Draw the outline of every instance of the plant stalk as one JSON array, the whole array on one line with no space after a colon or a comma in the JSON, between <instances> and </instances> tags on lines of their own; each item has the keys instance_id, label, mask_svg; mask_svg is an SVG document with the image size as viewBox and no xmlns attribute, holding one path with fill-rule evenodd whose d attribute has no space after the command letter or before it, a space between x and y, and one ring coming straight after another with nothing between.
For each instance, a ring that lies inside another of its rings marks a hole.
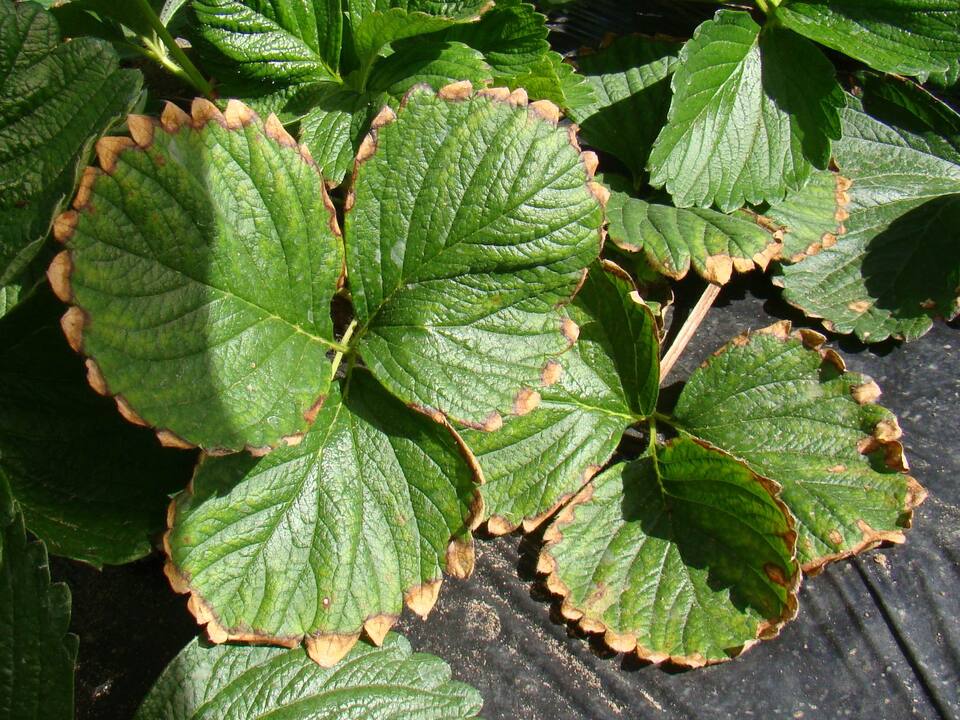
<instances>
[{"instance_id":1,"label":"plant stalk","mask_svg":"<svg viewBox=\"0 0 960 720\"><path fill-rule=\"evenodd\" d=\"M709 283L689 316L685 321L671 346L661 361L660 368L660 381L661 387L675 364L686 348L701 323L708 313L720 292L721 286Z\"/></svg>"},{"instance_id":2,"label":"plant stalk","mask_svg":"<svg viewBox=\"0 0 960 720\"><path fill-rule=\"evenodd\" d=\"M209 98L214 96L213 88L193 64L150 6L148 0L135 0L145 18L147 18L154 32L167 48L170 54L184 74L185 78L199 91ZM172 70L161 58L157 59L166 67Z\"/></svg>"},{"instance_id":3,"label":"plant stalk","mask_svg":"<svg viewBox=\"0 0 960 720\"><path fill-rule=\"evenodd\" d=\"M337 351L333 359L331 374L331 378L335 377L344 356L345 352L349 351L349 342L358 324L356 319L352 320L340 341L340 345L345 349Z\"/></svg>"}]
</instances>

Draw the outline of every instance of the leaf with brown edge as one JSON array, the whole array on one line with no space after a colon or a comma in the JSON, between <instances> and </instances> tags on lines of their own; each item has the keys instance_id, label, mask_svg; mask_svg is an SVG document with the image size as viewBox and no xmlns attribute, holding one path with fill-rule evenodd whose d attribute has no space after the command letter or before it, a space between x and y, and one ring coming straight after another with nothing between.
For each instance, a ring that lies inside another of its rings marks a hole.
<instances>
[{"instance_id":1,"label":"leaf with brown edge","mask_svg":"<svg viewBox=\"0 0 960 720\"><path fill-rule=\"evenodd\" d=\"M508 419L497 433L465 430L462 438L471 447L484 474L485 482L481 487L489 531L494 534L509 532L520 526L530 532L574 494L610 459L626 428L653 412L657 397L659 380L659 348L655 318L638 295L630 277L616 265L606 261L592 265L587 279L567 312L579 328L579 339L569 351L546 363L541 373L541 406L529 415Z\"/></svg>"},{"instance_id":2,"label":"leaf with brown edge","mask_svg":"<svg viewBox=\"0 0 960 720\"><path fill-rule=\"evenodd\" d=\"M561 613L588 632L603 633L608 646L618 651L636 653L641 659L695 667L729 660L759 640L776 636L782 626L796 615L800 570L794 554L796 537L789 512L776 497L777 487L726 454L688 439L679 439L653 449L636 461L616 465L595 478L558 516L546 531L537 570L547 574L547 588L562 597Z\"/></svg>"},{"instance_id":3,"label":"leaf with brown edge","mask_svg":"<svg viewBox=\"0 0 960 720\"><path fill-rule=\"evenodd\" d=\"M613 191L607 207L610 241L625 252L642 253L649 264L660 273L674 279L684 278L691 268L709 282L721 285L729 282L734 272L748 272L757 267L765 269L772 259L779 257L782 245L780 233L772 232L754 217L742 212L729 215L705 208L681 208L647 202L619 191Z\"/></svg>"},{"instance_id":4,"label":"leaf with brown edge","mask_svg":"<svg viewBox=\"0 0 960 720\"><path fill-rule=\"evenodd\" d=\"M79 358L67 345L57 321L63 306L44 288L0 320L0 435L0 472L6 473L30 531L45 542L50 552L99 567L133 561L151 554L156 536L164 529L164 513L170 494L182 489L190 477L195 455L162 449L151 431L126 423L113 402L103 396L109 393L95 362Z\"/></svg>"},{"instance_id":5,"label":"leaf with brown edge","mask_svg":"<svg viewBox=\"0 0 960 720\"><path fill-rule=\"evenodd\" d=\"M87 168L72 209L61 217L59 238L67 247L51 266L50 283L61 299L72 304L62 323L72 346L95 360L103 381L136 417L156 429L164 445L222 451L247 448L261 453L280 444L295 442L309 425L311 410L331 382L327 351L336 346L329 306L343 266L335 212L314 162L273 117L264 122L243 105L231 100L224 113L207 100L197 99L190 115L168 103L158 124L133 120L134 139L113 139L96 144L101 168Z\"/></svg>"},{"instance_id":6,"label":"leaf with brown edge","mask_svg":"<svg viewBox=\"0 0 960 720\"><path fill-rule=\"evenodd\" d=\"M827 171L814 171L807 185L798 191L788 194L786 198L770 207L764 214L774 225L774 232L779 231L783 240L782 255L787 262L795 263L834 246L847 232L845 222L849 217L852 181L838 173Z\"/></svg>"},{"instance_id":7,"label":"leaf with brown edge","mask_svg":"<svg viewBox=\"0 0 960 720\"><path fill-rule=\"evenodd\" d=\"M570 133L556 125L556 108L549 103L528 104L524 93L495 89L472 92L469 84L459 83L436 92L415 87L404 100L395 120L373 130L361 146L345 223L348 275L358 321L357 348L372 373L397 397L428 412L439 412L470 427L492 430L502 426L503 418L527 407L515 402L540 388L542 367L576 340L576 332L557 307L569 301L600 248L603 192L591 177L596 157L577 148Z\"/></svg>"},{"instance_id":8,"label":"leaf with brown edge","mask_svg":"<svg viewBox=\"0 0 960 720\"><path fill-rule=\"evenodd\" d=\"M236 640L295 646L303 639L312 658L329 667L348 652L362 632L376 643L399 617L404 604L425 618L437 600L443 572L465 578L473 568L473 542L470 531L482 511L472 461L453 429L409 409L388 394L366 370L354 369L340 390L335 384L309 432L296 447L281 448L261 458L240 455L202 460L188 490L177 497L169 512L170 529L165 539L168 578L176 591L191 593L189 607L214 642Z\"/></svg>"},{"instance_id":9,"label":"leaf with brown edge","mask_svg":"<svg viewBox=\"0 0 960 720\"><path fill-rule=\"evenodd\" d=\"M797 554L806 573L816 572L829 562L874 547L882 542L902 542L914 508L922 502L926 492L908 475L897 421L889 411L875 404L880 390L869 378L845 371L843 362L834 351L822 348L824 337L805 329L791 335L789 323L783 322L761 331L740 336L718 352L690 377L672 415L678 428L745 461L752 470L782 485L782 499L797 519Z\"/></svg>"},{"instance_id":10,"label":"leaf with brown edge","mask_svg":"<svg viewBox=\"0 0 960 720\"><path fill-rule=\"evenodd\" d=\"M880 342L889 337L913 341L927 332L935 319L951 320L960 313L960 165L960 114L918 86L903 79L881 78L868 74L859 77L860 98L848 98L849 107L842 113L843 139L836 146L836 159L844 176L851 178L849 215L844 224L847 230L841 242L800 264L785 267L775 282L784 288L784 298L812 317L823 318L825 327L839 333L854 333L866 343Z\"/></svg>"}]
</instances>

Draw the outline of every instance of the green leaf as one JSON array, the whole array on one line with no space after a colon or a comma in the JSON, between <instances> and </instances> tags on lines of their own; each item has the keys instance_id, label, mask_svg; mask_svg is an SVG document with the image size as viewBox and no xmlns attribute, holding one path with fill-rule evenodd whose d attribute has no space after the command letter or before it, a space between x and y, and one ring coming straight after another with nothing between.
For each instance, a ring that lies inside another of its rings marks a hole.
<instances>
[{"instance_id":1,"label":"green leaf","mask_svg":"<svg viewBox=\"0 0 960 720\"><path fill-rule=\"evenodd\" d=\"M411 13L415 12L457 19L470 19L482 13L490 4L489 0L345 0L351 25L356 29L371 13L384 12L395 9Z\"/></svg>"},{"instance_id":2,"label":"green leaf","mask_svg":"<svg viewBox=\"0 0 960 720\"><path fill-rule=\"evenodd\" d=\"M239 646L204 647L197 639L190 642L165 669L133 720L211 720L228 717L261 720L283 716L288 720L327 718L342 720L403 720L414 717L424 720L458 720L476 717L483 703L478 692L470 686L451 680L450 668L440 659L430 655L412 653L409 643L402 635L390 634L380 649L359 643L336 670L323 669L310 662L303 651Z\"/></svg>"},{"instance_id":3,"label":"green leaf","mask_svg":"<svg viewBox=\"0 0 960 720\"><path fill-rule=\"evenodd\" d=\"M786 198L770 207L764 214L771 221L782 228L783 246L781 251L782 257L793 264L836 244L838 238L846 233L845 221L849 216L850 194L850 180L837 173L825 170L814 172L806 186L798 191L788 194Z\"/></svg>"},{"instance_id":4,"label":"green leaf","mask_svg":"<svg viewBox=\"0 0 960 720\"><path fill-rule=\"evenodd\" d=\"M482 15L479 22L457 25L444 32L442 37L449 41L460 41L480 51L494 71L494 84L516 87L515 80L520 76L525 75L549 53L550 46L547 40L548 32L545 16L537 11L532 4L518 2L507 4L501 2Z\"/></svg>"},{"instance_id":5,"label":"green leaf","mask_svg":"<svg viewBox=\"0 0 960 720\"><path fill-rule=\"evenodd\" d=\"M473 569L473 542L469 531L476 485L452 432L390 397L365 370L354 369L341 396L335 385L314 425L299 446L277 450L261 459L243 455L204 459L195 474L191 490L177 497L172 529L166 540L171 564L166 570L176 589L193 593L191 607L214 641L259 639L295 646L303 637L312 656L323 665L335 663L356 641L362 629L378 643L397 619L404 603L425 617L436 600L444 570L462 578Z\"/></svg>"},{"instance_id":6,"label":"green leaf","mask_svg":"<svg viewBox=\"0 0 960 720\"><path fill-rule=\"evenodd\" d=\"M672 83L674 94L666 124L656 141L650 158L651 184L666 187L678 207L716 205L727 213L745 204L781 200L789 189L800 189L814 168L825 168L831 156L831 139L839 138L838 108L843 106L843 92L834 77L833 66L814 45L789 31L770 26L762 31L746 12L719 11L713 20L703 23L684 47Z\"/></svg>"},{"instance_id":7,"label":"green leaf","mask_svg":"<svg viewBox=\"0 0 960 720\"><path fill-rule=\"evenodd\" d=\"M24 520L12 498L2 467L0 469L0 618L0 716L18 720L71 720L74 716L74 670L79 638L67 633L70 622L70 592L66 585L59 583L51 584L46 549L42 543L28 540L24 526Z\"/></svg>"},{"instance_id":8,"label":"green leaf","mask_svg":"<svg viewBox=\"0 0 960 720\"><path fill-rule=\"evenodd\" d=\"M462 436L472 450L484 473L485 483L481 486L489 530L495 534L509 532L522 524L528 533L581 488L592 475L609 460L627 427L653 412L658 395L659 377L659 347L654 316L635 293L635 287L624 271L611 263L595 264L568 312L580 328L580 336L575 346L555 360L545 375L541 407L526 416L509 419L501 430L492 434L468 429Z\"/></svg>"},{"instance_id":9,"label":"green leaf","mask_svg":"<svg viewBox=\"0 0 960 720\"><path fill-rule=\"evenodd\" d=\"M453 18L428 14L423 12L410 12L401 8L396 8L381 12L372 12L364 16L362 22L355 26L353 35L354 49L363 68L371 66L380 51L385 45L404 39L439 31L452 26L459 21Z\"/></svg>"},{"instance_id":10,"label":"green leaf","mask_svg":"<svg viewBox=\"0 0 960 720\"><path fill-rule=\"evenodd\" d=\"M685 277L691 266L702 277L712 283L723 284L729 281L734 270L747 273L757 265L765 269L771 259L779 255L781 245L769 232L746 214L725 215L710 209L677 207L649 203L621 192L613 192L608 203L609 239L620 248L629 252L641 253L658 272L675 279Z\"/></svg>"},{"instance_id":11,"label":"green leaf","mask_svg":"<svg viewBox=\"0 0 960 720\"><path fill-rule=\"evenodd\" d=\"M570 114L572 119L580 125L582 138L592 146L612 154L624 163L631 172L635 183L643 181L650 152L660 130L666 123L671 96L669 78L677 64L678 43L658 41L635 35L621 37L595 53L581 54L577 64L594 91L596 101L586 106L573 109Z\"/></svg>"},{"instance_id":12,"label":"green leaf","mask_svg":"<svg viewBox=\"0 0 960 720\"><path fill-rule=\"evenodd\" d=\"M936 199L904 213L900 210L885 216L858 210L860 201L867 196L854 191L855 210L847 224L848 232L837 245L798 265L783 268L783 277L775 281L784 288L784 298L810 316L823 318L823 325L833 332L854 333L865 343L880 342L890 337L910 341L927 333L936 317L951 320L960 314L960 198L953 196Z\"/></svg>"},{"instance_id":13,"label":"green leaf","mask_svg":"<svg viewBox=\"0 0 960 720\"><path fill-rule=\"evenodd\" d=\"M27 281L22 272L42 248L52 220L77 182L78 168L88 147L131 107L140 91L141 73L119 68L116 54L107 43L89 38L78 38L66 44L59 44L59 28L51 15L33 3L15 5L7 0L0 0L0 131L0 290L9 309Z\"/></svg>"},{"instance_id":14,"label":"green leaf","mask_svg":"<svg viewBox=\"0 0 960 720\"><path fill-rule=\"evenodd\" d=\"M577 73L571 65L563 61L563 57L558 53L551 51L529 67L525 73L509 79L509 85L512 89L523 88L531 99L549 100L563 109L587 105L595 101L592 89L587 83L585 78Z\"/></svg>"},{"instance_id":15,"label":"green leaf","mask_svg":"<svg viewBox=\"0 0 960 720\"><path fill-rule=\"evenodd\" d=\"M399 101L413 85L424 83L436 90L458 81L469 81L476 87L482 87L492 82L492 72L480 52L462 43L454 42L432 42L419 37L407 41L395 43L393 47L394 52L387 57L379 59L374 65L367 83L368 90L375 93L383 92L395 101Z\"/></svg>"},{"instance_id":16,"label":"green leaf","mask_svg":"<svg viewBox=\"0 0 960 720\"><path fill-rule=\"evenodd\" d=\"M340 185L352 167L360 144L374 114L388 102L395 107L410 88L417 84L426 84L437 90L455 81L467 80L481 87L491 82L491 71L479 52L461 43L434 41L419 37L396 43L391 54L375 61L366 85L368 91L361 93L333 86L317 97L313 107L301 121L300 138L308 147L330 185Z\"/></svg>"},{"instance_id":17,"label":"green leaf","mask_svg":"<svg viewBox=\"0 0 960 720\"><path fill-rule=\"evenodd\" d=\"M899 428L893 414L874 403L880 390L869 378L844 371L842 360L830 350L819 350L825 338L807 330L789 336L789 323L779 323L764 331L744 335L730 343L691 376L672 415L679 428L745 461L753 471L781 485L781 497L797 520L797 553L805 572L815 572L831 561L874 546L884 541L903 542L903 530L909 527L913 508L921 502L925 493L906 473Z\"/></svg>"},{"instance_id":18,"label":"green leaf","mask_svg":"<svg viewBox=\"0 0 960 720\"><path fill-rule=\"evenodd\" d=\"M83 363L68 347L56 321L62 308L47 291L33 297L0 323L4 346L0 351L0 445L0 469L7 475L31 532L45 541L51 552L98 566L128 562L149 555L163 527L170 494L184 487L190 478L194 455L160 448L153 433L123 421L112 402L97 396L84 381Z\"/></svg>"},{"instance_id":19,"label":"green leaf","mask_svg":"<svg viewBox=\"0 0 960 720\"><path fill-rule=\"evenodd\" d=\"M960 8L954 0L791 0L782 4L775 10L775 17L785 26L815 41L853 57L881 71L926 77L929 72L945 72L960 66Z\"/></svg>"},{"instance_id":20,"label":"green leaf","mask_svg":"<svg viewBox=\"0 0 960 720\"><path fill-rule=\"evenodd\" d=\"M759 640L771 637L796 614L799 570L793 554L795 536L787 510L776 500L774 487L729 456L682 438L634 462L616 465L593 480L547 530L538 569L549 573L548 588L564 597L562 613L588 631L605 633L605 642L618 651L634 651L644 659L696 667L729 659Z\"/></svg>"},{"instance_id":21,"label":"green leaf","mask_svg":"<svg viewBox=\"0 0 960 720\"><path fill-rule=\"evenodd\" d=\"M300 125L300 141L306 145L328 184L334 186L340 185L353 167L354 160L364 133L368 130L374 106L370 96L336 86L330 86L316 98L315 105L303 118Z\"/></svg>"},{"instance_id":22,"label":"green leaf","mask_svg":"<svg viewBox=\"0 0 960 720\"><path fill-rule=\"evenodd\" d=\"M202 37L228 61L239 76L248 79L285 83L300 83L314 81L338 81L337 71L340 50L342 17L338 0L194 0L192 4Z\"/></svg>"},{"instance_id":23,"label":"green leaf","mask_svg":"<svg viewBox=\"0 0 960 720\"><path fill-rule=\"evenodd\" d=\"M140 421L160 429L161 439L177 445L192 444L208 449L264 448L297 440L306 429L331 380L326 353L334 346L330 304L343 265L335 219L319 173L274 118L265 124L235 100L223 115L207 100L194 101L193 120L170 104L159 128L143 118L130 120L140 145L121 139L97 146L102 169L88 171L72 211L57 220L69 250L55 259L49 274L60 297L75 304L62 321L71 344L95 360L110 394L121 396Z\"/></svg>"},{"instance_id":24,"label":"green leaf","mask_svg":"<svg viewBox=\"0 0 960 720\"><path fill-rule=\"evenodd\" d=\"M868 90L868 101L876 118L853 106L844 111L844 140L837 145L837 160L844 175L852 179L851 200L844 239L816 257L785 269L777 282L785 288L784 298L810 315L825 318L824 325L840 333L854 332L864 342L879 342L891 336L911 340L926 333L935 317L954 318L960 311L960 244L957 220L960 216L960 154L951 138L959 137L960 118L940 102L918 89L900 102L888 101Z\"/></svg>"},{"instance_id":25,"label":"green leaf","mask_svg":"<svg viewBox=\"0 0 960 720\"><path fill-rule=\"evenodd\" d=\"M599 249L599 229L602 223L601 188L591 182L591 170L573 145L568 133L540 115L540 106L516 105L495 90L470 96L463 86L453 86L436 95L427 89L413 89L397 120L380 127L365 148L346 216L347 264L358 323L359 352L373 373L394 395L429 412L445 414L466 425L494 429L502 422L501 413L524 413L546 363L575 340L575 331L555 307L568 301Z\"/></svg>"}]
</instances>

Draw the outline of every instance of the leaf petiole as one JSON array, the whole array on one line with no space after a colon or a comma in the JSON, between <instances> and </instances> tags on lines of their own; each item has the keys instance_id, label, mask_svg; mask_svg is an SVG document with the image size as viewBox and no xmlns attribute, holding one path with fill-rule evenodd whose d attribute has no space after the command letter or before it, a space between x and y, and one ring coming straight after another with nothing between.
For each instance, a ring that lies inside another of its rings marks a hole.
<instances>
[{"instance_id":1,"label":"leaf petiole","mask_svg":"<svg viewBox=\"0 0 960 720\"><path fill-rule=\"evenodd\" d=\"M342 362L345 353L349 352L351 348L349 344L351 338L358 324L356 319L352 320L339 343L340 349L338 349L333 359L331 373L331 378L334 378Z\"/></svg>"},{"instance_id":2,"label":"leaf petiole","mask_svg":"<svg viewBox=\"0 0 960 720\"><path fill-rule=\"evenodd\" d=\"M162 47L143 38L144 43L150 48L155 59L166 68L178 76L186 80L199 91L209 98L214 96L213 88L192 63L154 11L147 0L134 0L143 16L150 24L156 36L169 51L169 56L164 52Z\"/></svg>"}]
</instances>

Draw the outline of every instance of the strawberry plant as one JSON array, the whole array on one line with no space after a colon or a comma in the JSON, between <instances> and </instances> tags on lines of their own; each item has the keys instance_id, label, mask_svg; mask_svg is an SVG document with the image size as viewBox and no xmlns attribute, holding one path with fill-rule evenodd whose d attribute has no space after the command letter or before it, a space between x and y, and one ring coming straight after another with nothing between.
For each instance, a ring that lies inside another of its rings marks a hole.
<instances>
[{"instance_id":1,"label":"strawberry plant","mask_svg":"<svg viewBox=\"0 0 960 720\"><path fill-rule=\"evenodd\" d=\"M737 273L766 270L787 300L834 333L854 333L863 341L912 340L960 311L960 260L954 218L960 211L960 118L951 106L960 65L960 9L950 0L759 0L755 3L684 3L644 35L625 34L565 56L551 47L547 16L520 0L221 0L0 2L0 214L0 541L1 650L0 708L15 718L71 716L77 642L69 633L69 593L46 570L47 551L98 566L130 562L162 547L166 576L205 631L168 666L136 717L473 717L480 696L391 630L406 607L426 619L438 598L444 574L466 579L475 565L474 531L543 533L538 569L567 621L644 660L694 667L725 661L778 631L797 614L801 577L883 543L899 543L926 491L909 475L898 424L872 379L849 371L823 334L782 321L732 338L671 396L660 387L721 287ZM668 332L671 286L692 270L708 287L682 329Z\"/></svg>"}]
</instances>

